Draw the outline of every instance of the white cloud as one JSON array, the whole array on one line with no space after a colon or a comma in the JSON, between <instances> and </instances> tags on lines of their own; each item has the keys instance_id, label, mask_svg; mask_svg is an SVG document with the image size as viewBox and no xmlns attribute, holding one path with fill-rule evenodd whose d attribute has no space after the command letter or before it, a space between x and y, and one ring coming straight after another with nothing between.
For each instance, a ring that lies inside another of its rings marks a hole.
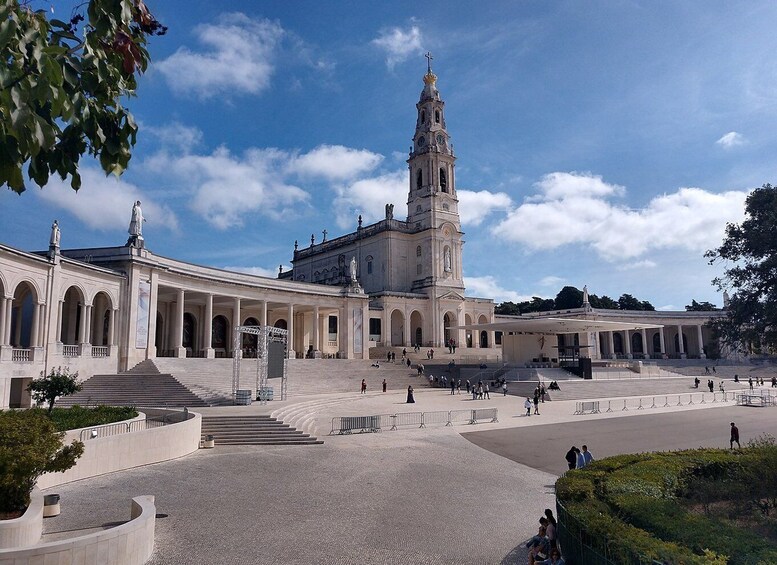
<instances>
[{"instance_id":1,"label":"white cloud","mask_svg":"<svg viewBox=\"0 0 777 565\"><path fill-rule=\"evenodd\" d=\"M395 204L395 219L402 219L406 218L406 205L408 189L407 172L403 170L365 179L361 179L349 184L336 187L337 196L333 203L338 225L342 228L352 228L356 223L356 217L361 213L365 224L385 218L385 204L390 203Z\"/></svg>"},{"instance_id":2,"label":"white cloud","mask_svg":"<svg viewBox=\"0 0 777 565\"><path fill-rule=\"evenodd\" d=\"M643 260L630 263L621 264L615 268L620 271L639 270L655 268L658 264L651 260Z\"/></svg>"},{"instance_id":3,"label":"white cloud","mask_svg":"<svg viewBox=\"0 0 777 565\"><path fill-rule=\"evenodd\" d=\"M153 126L143 125L141 131L149 133L158 139L161 145L165 147L177 150L184 153L188 153L200 146L202 144L203 134L201 130L196 127L183 125L179 122L174 122L161 126Z\"/></svg>"},{"instance_id":4,"label":"white cloud","mask_svg":"<svg viewBox=\"0 0 777 565\"><path fill-rule=\"evenodd\" d=\"M264 19L254 19L242 13L228 13L220 16L215 24L203 24L195 27L195 34L206 50L197 53L185 47L181 47L170 57L155 63L153 67L161 72L174 92L185 95L192 93L204 99L236 93L256 94L268 88L274 70L273 61L276 48L284 32L279 23Z\"/></svg>"},{"instance_id":5,"label":"white cloud","mask_svg":"<svg viewBox=\"0 0 777 565\"><path fill-rule=\"evenodd\" d=\"M147 219L146 230L149 225L178 230L178 221L176 216L167 206L161 205L145 194L139 187L110 175L106 176L102 171L87 167L81 167L82 187L77 192L70 188L69 182L63 182L57 177L52 177L44 189L36 192L38 197L71 213L90 228L105 231L109 230L126 231L129 225L133 203L138 200L142 201L143 216Z\"/></svg>"},{"instance_id":6,"label":"white cloud","mask_svg":"<svg viewBox=\"0 0 777 565\"><path fill-rule=\"evenodd\" d=\"M731 131L724 135L715 142L719 145L727 149L743 145L746 141L743 135L735 131Z\"/></svg>"},{"instance_id":7,"label":"white cloud","mask_svg":"<svg viewBox=\"0 0 777 565\"><path fill-rule=\"evenodd\" d=\"M748 191L734 191L714 193L698 188L680 188L677 192L654 197L643 210L633 210L612 203L609 199L624 193L623 187L606 183L596 175L575 173L551 173L535 185L539 192L509 213L507 218L492 229L493 234L521 243L534 250L549 250L568 245L578 244L591 246L601 256L610 261L620 261L634 258L656 249L680 248L700 253L722 240L726 222L740 222L744 216L744 202Z\"/></svg>"},{"instance_id":8,"label":"white cloud","mask_svg":"<svg viewBox=\"0 0 777 565\"><path fill-rule=\"evenodd\" d=\"M243 266L226 266L221 268L224 270L275 279L278 274L278 267L272 268L266 268L258 266L247 267ZM284 272L292 269L291 265L284 265Z\"/></svg>"},{"instance_id":9,"label":"white cloud","mask_svg":"<svg viewBox=\"0 0 777 565\"><path fill-rule=\"evenodd\" d=\"M307 153L298 156L289 163L289 170L303 176L320 176L330 180L344 180L351 179L372 170L383 160L382 156L364 149L359 150L338 145L321 145Z\"/></svg>"},{"instance_id":10,"label":"white cloud","mask_svg":"<svg viewBox=\"0 0 777 565\"><path fill-rule=\"evenodd\" d=\"M412 25L408 29L404 30L398 27L383 29L379 32L379 36L371 42L386 52L386 63L389 68L393 68L396 64L405 60L412 54L421 51L421 33L420 28L416 25Z\"/></svg>"},{"instance_id":11,"label":"white cloud","mask_svg":"<svg viewBox=\"0 0 777 565\"><path fill-rule=\"evenodd\" d=\"M524 296L514 291L503 288L492 275L478 277L472 277L466 276L464 282L467 296L492 298L496 303L508 301L517 302L531 300L531 296Z\"/></svg>"},{"instance_id":12,"label":"white cloud","mask_svg":"<svg viewBox=\"0 0 777 565\"><path fill-rule=\"evenodd\" d=\"M309 195L300 188L285 182L282 173L289 159L288 153L275 149L250 149L240 156L232 155L228 149L222 147L207 155L196 155L192 154L174 155L162 152L149 159L146 164L149 169L176 180L192 192L191 208L215 227L222 230L243 225L245 216L258 214L277 219L284 213L293 213L293 209L308 200Z\"/></svg>"},{"instance_id":13,"label":"white cloud","mask_svg":"<svg viewBox=\"0 0 777 565\"><path fill-rule=\"evenodd\" d=\"M478 191L460 190L457 191L459 202L459 211L462 224L480 225L487 215L494 211L507 211L512 207L513 203L509 196L504 193L494 193L486 190Z\"/></svg>"},{"instance_id":14,"label":"white cloud","mask_svg":"<svg viewBox=\"0 0 777 565\"><path fill-rule=\"evenodd\" d=\"M544 277L537 283L541 286L544 287L560 288L566 280L562 277L551 275Z\"/></svg>"}]
</instances>

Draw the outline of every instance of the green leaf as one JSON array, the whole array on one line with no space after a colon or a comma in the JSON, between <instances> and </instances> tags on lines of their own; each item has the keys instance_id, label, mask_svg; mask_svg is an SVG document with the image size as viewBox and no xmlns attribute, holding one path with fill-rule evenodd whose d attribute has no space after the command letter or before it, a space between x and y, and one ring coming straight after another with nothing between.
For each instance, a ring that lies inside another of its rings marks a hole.
<instances>
[{"instance_id":1,"label":"green leaf","mask_svg":"<svg viewBox=\"0 0 777 565\"><path fill-rule=\"evenodd\" d=\"M15 34L18 28L17 22L13 19L7 19L3 18L5 19L0 24L0 49L6 48Z\"/></svg>"}]
</instances>

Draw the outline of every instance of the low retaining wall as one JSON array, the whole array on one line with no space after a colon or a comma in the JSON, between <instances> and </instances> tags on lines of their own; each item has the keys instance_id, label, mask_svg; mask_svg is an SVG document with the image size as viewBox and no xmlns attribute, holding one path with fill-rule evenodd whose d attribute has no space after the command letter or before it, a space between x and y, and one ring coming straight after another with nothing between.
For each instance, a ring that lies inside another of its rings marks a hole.
<instances>
[{"instance_id":1,"label":"low retaining wall","mask_svg":"<svg viewBox=\"0 0 777 565\"><path fill-rule=\"evenodd\" d=\"M60 473L48 473L39 478L37 485L40 489L46 489L62 484L103 474L178 458L198 450L201 436L201 414L189 412L190 418L185 421L154 428L84 441L84 453L75 466L68 470ZM78 438L81 430L71 430L66 436L66 444Z\"/></svg>"},{"instance_id":2,"label":"low retaining wall","mask_svg":"<svg viewBox=\"0 0 777 565\"><path fill-rule=\"evenodd\" d=\"M130 521L113 528L78 537L52 542L44 543L24 549L0 550L0 565L31 565L53 563L131 565L142 565L150 558L154 547L154 541L156 509L153 496L140 496L132 499L131 514Z\"/></svg>"},{"instance_id":3,"label":"low retaining wall","mask_svg":"<svg viewBox=\"0 0 777 565\"><path fill-rule=\"evenodd\" d=\"M30 497L30 504L25 512L21 517L9 520L4 520L0 521L0 548L15 548L31 546L39 542L42 534L43 513L44 501L43 496L38 488L34 488Z\"/></svg>"}]
</instances>

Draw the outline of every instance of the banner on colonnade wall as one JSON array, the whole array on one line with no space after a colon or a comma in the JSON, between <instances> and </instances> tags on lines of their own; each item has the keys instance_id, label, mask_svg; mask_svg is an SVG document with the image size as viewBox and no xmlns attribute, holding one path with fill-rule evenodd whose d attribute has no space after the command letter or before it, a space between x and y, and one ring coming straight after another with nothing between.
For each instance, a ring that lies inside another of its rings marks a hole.
<instances>
[{"instance_id":1,"label":"banner on colonnade wall","mask_svg":"<svg viewBox=\"0 0 777 565\"><path fill-rule=\"evenodd\" d=\"M362 353L363 351L362 347L363 323L363 312L361 308L354 308L353 313L353 347L354 353Z\"/></svg>"},{"instance_id":2,"label":"banner on colonnade wall","mask_svg":"<svg viewBox=\"0 0 777 565\"><path fill-rule=\"evenodd\" d=\"M149 316L150 291L151 287L150 282L140 281L138 285L137 314L135 347L139 349L145 349L148 344Z\"/></svg>"}]
</instances>

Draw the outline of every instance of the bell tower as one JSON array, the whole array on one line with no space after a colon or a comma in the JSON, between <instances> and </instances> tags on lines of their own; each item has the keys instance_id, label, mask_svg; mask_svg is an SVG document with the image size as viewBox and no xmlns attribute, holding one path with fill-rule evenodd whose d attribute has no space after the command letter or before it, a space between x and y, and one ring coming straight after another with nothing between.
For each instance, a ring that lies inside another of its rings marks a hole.
<instances>
[{"instance_id":1,"label":"bell tower","mask_svg":"<svg viewBox=\"0 0 777 565\"><path fill-rule=\"evenodd\" d=\"M427 72L423 78L424 86L417 104L417 118L413 142L407 162L409 169L408 227L424 233L424 239L431 239L430 245L432 285L464 290L461 260L462 236L455 179L455 157L446 126L445 105L436 86L437 77L431 70L432 55L427 52Z\"/></svg>"}]
</instances>

